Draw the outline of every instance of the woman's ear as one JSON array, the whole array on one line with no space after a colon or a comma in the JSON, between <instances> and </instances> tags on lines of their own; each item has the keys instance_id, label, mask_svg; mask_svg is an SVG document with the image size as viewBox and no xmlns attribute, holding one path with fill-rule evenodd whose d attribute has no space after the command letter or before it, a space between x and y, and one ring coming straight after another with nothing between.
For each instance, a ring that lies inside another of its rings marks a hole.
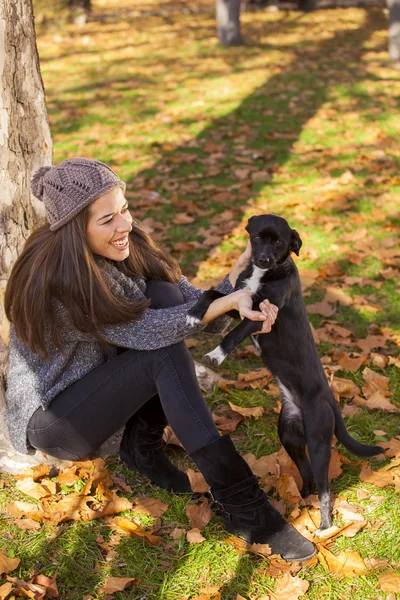
<instances>
[{"instance_id":1,"label":"woman's ear","mask_svg":"<svg viewBox=\"0 0 400 600\"><path fill-rule=\"evenodd\" d=\"M290 249L292 251L298 256L299 256L299 252L302 245L302 241L297 231L296 230L292 230L291 236Z\"/></svg>"},{"instance_id":2,"label":"woman's ear","mask_svg":"<svg viewBox=\"0 0 400 600\"><path fill-rule=\"evenodd\" d=\"M251 222L254 217L253 216L249 218L248 221L247 226L246 224L245 230L249 233L250 233L249 228Z\"/></svg>"}]
</instances>

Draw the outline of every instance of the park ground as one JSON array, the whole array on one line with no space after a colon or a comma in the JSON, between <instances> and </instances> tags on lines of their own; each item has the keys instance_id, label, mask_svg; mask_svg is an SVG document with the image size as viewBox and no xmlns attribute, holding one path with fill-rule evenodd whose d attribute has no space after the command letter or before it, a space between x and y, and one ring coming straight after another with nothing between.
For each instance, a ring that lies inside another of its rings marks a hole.
<instances>
[{"instance_id":1,"label":"park ground","mask_svg":"<svg viewBox=\"0 0 400 600\"><path fill-rule=\"evenodd\" d=\"M225 533L216 517L206 525L205 507L162 491L122 466L115 456L59 474L45 472L20 480L4 475L0 489L3 566L15 588L41 574L35 583L54 595L54 577L62 600L101 598L167 600L221 598L225 600L283 598L393 600L400 591L399 439L400 424L399 327L399 248L398 241L400 178L399 116L400 76L387 61L387 22L381 7L322 10L306 15L293 11L243 13L242 23L245 46L234 48L217 47L212 7L205 1L189 13L183 4L142 4L132 15L130 2L95 0L94 18L83 28L41 31L37 38L56 163L70 156L94 157L111 165L127 183L127 195L132 212L179 261L183 272L198 286L207 287L221 280L246 245L245 225L249 216L270 211L286 217L304 241L297 261L320 355L352 436L367 443L387 445L389 457L384 461L371 460L372 470L338 445L333 451L332 490L335 496L335 532L320 543L318 558L298 570L254 552L245 552ZM239 450L251 461L278 507L309 537L318 525L314 498L308 506L298 497L298 477L279 451L276 425L279 402L277 391L250 346L245 343L216 370L222 382L205 396L222 429L229 430ZM219 338L202 334L187 342L196 361L217 344ZM183 451L171 444L170 456L184 468L194 467ZM103 508L111 501L118 505L118 518ZM32 583L26 597L40 598ZM15 502L37 503L41 512ZM93 519L93 509L104 513L103 519ZM243 418L240 409L254 409Z\"/></svg>"}]
</instances>

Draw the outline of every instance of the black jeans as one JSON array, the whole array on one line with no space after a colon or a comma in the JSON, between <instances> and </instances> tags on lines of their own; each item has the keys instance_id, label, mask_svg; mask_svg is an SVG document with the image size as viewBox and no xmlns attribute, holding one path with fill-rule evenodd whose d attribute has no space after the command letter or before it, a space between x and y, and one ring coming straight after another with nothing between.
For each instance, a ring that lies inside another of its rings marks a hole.
<instances>
[{"instance_id":1,"label":"black jeans","mask_svg":"<svg viewBox=\"0 0 400 600\"><path fill-rule=\"evenodd\" d=\"M192 357L184 341L171 346L149 351L127 350L120 352L116 358L98 367L55 397L46 411L40 408L32 415L28 427L28 440L31 445L47 454L63 459L80 460L89 456L100 447L103 442L124 426L131 416L158 393L163 408L169 423L186 450L190 453L212 442L220 437L198 383ZM152 308L163 308L180 304L184 301L178 286L166 281L148 281L146 295L152 299Z\"/></svg>"}]
</instances>

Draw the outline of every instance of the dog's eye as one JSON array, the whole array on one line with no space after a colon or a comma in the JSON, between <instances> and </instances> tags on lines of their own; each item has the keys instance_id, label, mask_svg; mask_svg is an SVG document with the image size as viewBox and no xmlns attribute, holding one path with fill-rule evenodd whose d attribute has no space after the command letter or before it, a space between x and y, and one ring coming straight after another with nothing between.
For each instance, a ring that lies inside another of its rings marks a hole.
<instances>
[{"instance_id":1,"label":"dog's eye","mask_svg":"<svg viewBox=\"0 0 400 600\"><path fill-rule=\"evenodd\" d=\"M258 236L257 234L256 237L255 235L253 239L255 240L259 240L260 238L259 234Z\"/></svg>"},{"instance_id":2,"label":"dog's eye","mask_svg":"<svg viewBox=\"0 0 400 600\"><path fill-rule=\"evenodd\" d=\"M275 243L275 247L276 245L277 247L282 246L283 242L279 240L278 239Z\"/></svg>"}]
</instances>

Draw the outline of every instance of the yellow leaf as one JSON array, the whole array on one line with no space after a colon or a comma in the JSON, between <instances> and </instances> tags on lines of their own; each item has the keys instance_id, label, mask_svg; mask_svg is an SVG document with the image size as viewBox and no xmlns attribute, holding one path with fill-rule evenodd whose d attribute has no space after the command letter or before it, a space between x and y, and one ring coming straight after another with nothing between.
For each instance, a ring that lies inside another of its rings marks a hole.
<instances>
[{"instance_id":1,"label":"yellow leaf","mask_svg":"<svg viewBox=\"0 0 400 600\"><path fill-rule=\"evenodd\" d=\"M321 563L328 572L338 577L348 577L362 575L368 573L368 569L358 552L350 552L342 551L337 556L321 545L317 544L318 553L318 557Z\"/></svg>"},{"instance_id":2,"label":"yellow leaf","mask_svg":"<svg viewBox=\"0 0 400 600\"><path fill-rule=\"evenodd\" d=\"M238 406L230 402L228 402L231 409L232 410L245 417L253 417L256 419L260 418L263 414L265 409L261 406L254 407L250 408L246 408Z\"/></svg>"},{"instance_id":3,"label":"yellow leaf","mask_svg":"<svg viewBox=\"0 0 400 600\"><path fill-rule=\"evenodd\" d=\"M400 574L393 571L391 571L378 575L379 583L379 587L384 591L398 593L400 593Z\"/></svg>"},{"instance_id":4,"label":"yellow leaf","mask_svg":"<svg viewBox=\"0 0 400 600\"><path fill-rule=\"evenodd\" d=\"M20 558L9 558L7 557L5 549L1 549L0 552L0 575L4 573L6 574L16 569L20 562Z\"/></svg>"},{"instance_id":5,"label":"yellow leaf","mask_svg":"<svg viewBox=\"0 0 400 600\"><path fill-rule=\"evenodd\" d=\"M285 572L282 577L278 578L276 581L276 585L274 593L272 593L272 597L276 600L297 600L306 593L310 585L308 581L302 579L297 576L292 576L289 572Z\"/></svg>"}]
</instances>

